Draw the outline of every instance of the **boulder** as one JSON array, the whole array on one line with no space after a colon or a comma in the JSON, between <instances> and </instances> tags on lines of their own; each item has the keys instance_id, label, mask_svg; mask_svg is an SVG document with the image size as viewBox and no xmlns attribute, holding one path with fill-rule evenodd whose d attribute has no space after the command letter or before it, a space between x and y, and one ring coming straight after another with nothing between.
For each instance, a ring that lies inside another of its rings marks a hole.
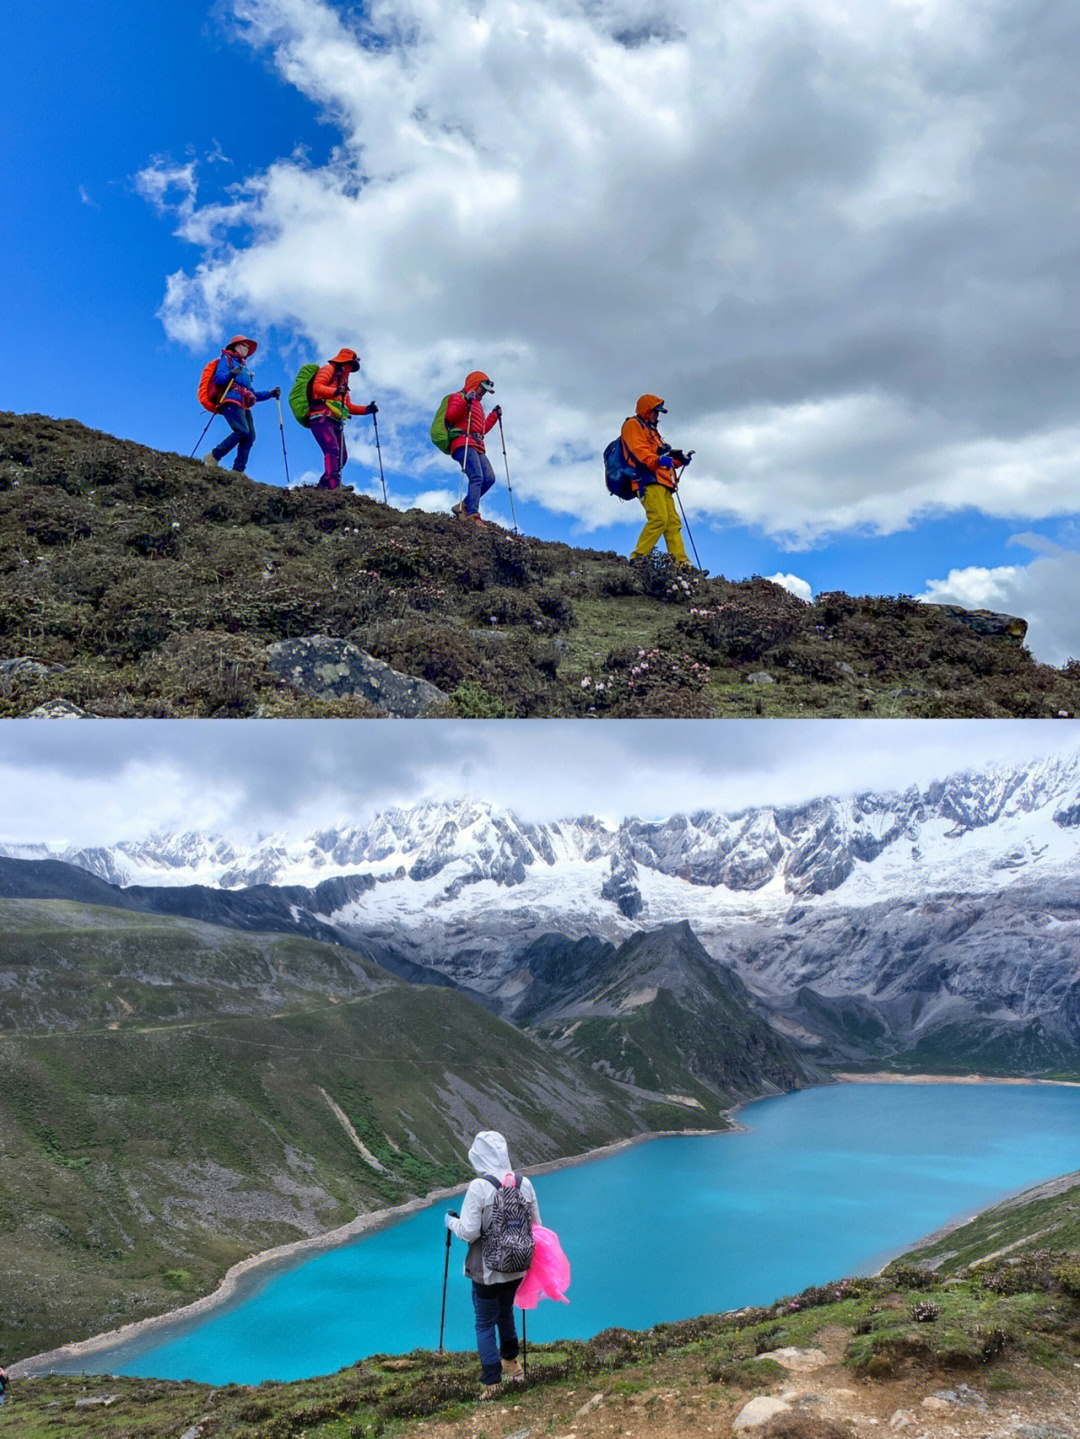
<instances>
[{"instance_id":1,"label":"boulder","mask_svg":"<svg viewBox=\"0 0 1080 1439\"><path fill-rule=\"evenodd\" d=\"M773 1418L791 1412L791 1406L783 1400L768 1396L757 1396L749 1401L735 1418L732 1427L734 1433L742 1433L763 1427Z\"/></svg>"},{"instance_id":2,"label":"boulder","mask_svg":"<svg viewBox=\"0 0 1080 1439\"><path fill-rule=\"evenodd\" d=\"M298 691L320 699L351 697L363 699L394 717L418 717L446 705L450 698L437 687L422 679L401 673L345 640L322 635L315 635L275 643L267 649L269 668Z\"/></svg>"},{"instance_id":3,"label":"boulder","mask_svg":"<svg viewBox=\"0 0 1080 1439\"><path fill-rule=\"evenodd\" d=\"M938 609L955 621L983 637L992 638L1002 638L1017 644L1023 643L1028 627L1028 622L1022 618L984 610L969 610L957 605L937 605L929 607Z\"/></svg>"},{"instance_id":4,"label":"boulder","mask_svg":"<svg viewBox=\"0 0 1080 1439\"><path fill-rule=\"evenodd\" d=\"M45 702L29 712L28 718L70 719L91 717L89 713L66 699L59 698Z\"/></svg>"}]
</instances>

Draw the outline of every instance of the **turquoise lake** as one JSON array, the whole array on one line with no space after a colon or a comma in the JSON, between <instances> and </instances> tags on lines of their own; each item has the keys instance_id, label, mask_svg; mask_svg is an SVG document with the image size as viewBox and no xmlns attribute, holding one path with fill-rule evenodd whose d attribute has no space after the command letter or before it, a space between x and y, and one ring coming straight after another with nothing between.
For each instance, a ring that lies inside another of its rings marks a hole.
<instances>
[{"instance_id":1,"label":"turquoise lake","mask_svg":"<svg viewBox=\"0 0 1080 1439\"><path fill-rule=\"evenodd\" d=\"M1080 1168L1080 1088L991 1085L871 1085L843 1084L758 1102L741 1112L745 1133L657 1140L535 1180L543 1222L559 1234L573 1269L569 1306L545 1301L527 1316L529 1342L589 1336L608 1326L646 1327L653 1323L771 1301L805 1286L872 1270L943 1224L1043 1179ZM326 1374L369 1354L437 1346L445 1246L442 1218L450 1199L366 1238L251 1278L239 1296L196 1323L160 1330L148 1341L100 1352L71 1368L223 1384ZM456 1241L450 1257L446 1347L469 1350L474 1342L468 1281L461 1274L465 1247Z\"/></svg>"}]
</instances>

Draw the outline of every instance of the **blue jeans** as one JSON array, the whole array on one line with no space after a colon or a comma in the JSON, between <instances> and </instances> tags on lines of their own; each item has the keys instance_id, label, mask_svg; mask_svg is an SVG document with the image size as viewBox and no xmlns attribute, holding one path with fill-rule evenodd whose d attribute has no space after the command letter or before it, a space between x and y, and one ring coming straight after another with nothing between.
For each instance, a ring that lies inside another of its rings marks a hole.
<instances>
[{"instance_id":1,"label":"blue jeans","mask_svg":"<svg viewBox=\"0 0 1080 1439\"><path fill-rule=\"evenodd\" d=\"M516 1279L500 1283L485 1285L473 1281L472 1293L476 1322L477 1345L482 1367L482 1382L486 1385L498 1383L502 1376L501 1359L512 1360L517 1357L519 1350L513 1310L513 1300L521 1279Z\"/></svg>"},{"instance_id":2,"label":"blue jeans","mask_svg":"<svg viewBox=\"0 0 1080 1439\"><path fill-rule=\"evenodd\" d=\"M495 483L495 475L487 455L470 444L467 448L463 446L456 450L453 457L462 466L468 481L468 488L464 504L465 512L469 514L478 514L481 499Z\"/></svg>"},{"instance_id":3,"label":"blue jeans","mask_svg":"<svg viewBox=\"0 0 1080 1439\"><path fill-rule=\"evenodd\" d=\"M235 446L236 454L232 468L235 472L244 472L255 437L254 421L250 411L235 403L228 403L222 407L221 412L230 426L231 432L226 439L213 447L212 453L220 462Z\"/></svg>"}]
</instances>

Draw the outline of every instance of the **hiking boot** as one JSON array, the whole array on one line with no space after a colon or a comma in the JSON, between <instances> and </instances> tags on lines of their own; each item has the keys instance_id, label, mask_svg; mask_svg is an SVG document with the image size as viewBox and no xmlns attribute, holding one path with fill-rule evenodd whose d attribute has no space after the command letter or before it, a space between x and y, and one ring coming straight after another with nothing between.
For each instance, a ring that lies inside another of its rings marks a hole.
<instances>
[{"instance_id":1,"label":"hiking boot","mask_svg":"<svg viewBox=\"0 0 1080 1439\"><path fill-rule=\"evenodd\" d=\"M501 1363L503 1374L503 1380L512 1383L520 1383L524 1382L524 1374L520 1363L516 1360L510 1360L502 1359Z\"/></svg>"},{"instance_id":2,"label":"hiking boot","mask_svg":"<svg viewBox=\"0 0 1080 1439\"><path fill-rule=\"evenodd\" d=\"M498 1400L502 1394L502 1386L500 1382L489 1385L482 1385L479 1397L480 1401L491 1401Z\"/></svg>"},{"instance_id":3,"label":"hiking boot","mask_svg":"<svg viewBox=\"0 0 1080 1439\"><path fill-rule=\"evenodd\" d=\"M212 450L203 456L203 461L204 465L211 469L215 469L219 468L219 460Z\"/></svg>"},{"instance_id":4,"label":"hiking boot","mask_svg":"<svg viewBox=\"0 0 1080 1439\"><path fill-rule=\"evenodd\" d=\"M478 513L471 513L465 512L463 516L465 519L470 520L482 526L486 526L486 523Z\"/></svg>"},{"instance_id":5,"label":"hiking boot","mask_svg":"<svg viewBox=\"0 0 1080 1439\"><path fill-rule=\"evenodd\" d=\"M451 512L455 518L462 518L465 513L465 506L463 500L453 504Z\"/></svg>"}]
</instances>

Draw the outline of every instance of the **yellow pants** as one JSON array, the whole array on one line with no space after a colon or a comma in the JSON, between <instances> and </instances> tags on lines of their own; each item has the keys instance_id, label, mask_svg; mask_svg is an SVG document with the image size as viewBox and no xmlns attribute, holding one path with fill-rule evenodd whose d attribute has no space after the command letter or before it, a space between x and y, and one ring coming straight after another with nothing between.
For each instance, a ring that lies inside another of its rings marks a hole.
<instances>
[{"instance_id":1,"label":"yellow pants","mask_svg":"<svg viewBox=\"0 0 1080 1439\"><path fill-rule=\"evenodd\" d=\"M632 553L632 557L643 557L650 555L661 536L665 539L667 551L678 565L690 565L683 543L680 520L673 492L657 482L646 486L639 496L646 512L647 520Z\"/></svg>"}]
</instances>

